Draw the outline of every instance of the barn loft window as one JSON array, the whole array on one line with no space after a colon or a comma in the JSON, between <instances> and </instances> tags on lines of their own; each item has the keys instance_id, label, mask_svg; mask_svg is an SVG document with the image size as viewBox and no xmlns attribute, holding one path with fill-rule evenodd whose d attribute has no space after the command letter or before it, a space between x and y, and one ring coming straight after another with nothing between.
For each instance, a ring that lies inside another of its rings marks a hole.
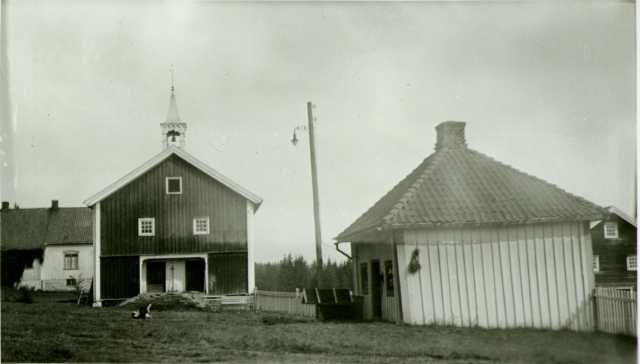
<instances>
[{"instance_id":1,"label":"barn loft window","mask_svg":"<svg viewBox=\"0 0 640 364\"><path fill-rule=\"evenodd\" d=\"M385 279L386 293L387 297L393 297L394 295L394 288L393 269L393 265L391 260L386 260L384 263Z\"/></svg>"},{"instance_id":2,"label":"barn loft window","mask_svg":"<svg viewBox=\"0 0 640 364\"><path fill-rule=\"evenodd\" d=\"M636 255L629 255L631 256L627 256L626 260L627 266L627 270L630 271L637 271L637 264Z\"/></svg>"},{"instance_id":3,"label":"barn loft window","mask_svg":"<svg viewBox=\"0 0 640 364\"><path fill-rule=\"evenodd\" d=\"M138 221L138 232L139 236L154 236L155 234L155 219L153 218L139 218Z\"/></svg>"},{"instance_id":4,"label":"barn loft window","mask_svg":"<svg viewBox=\"0 0 640 364\"><path fill-rule=\"evenodd\" d=\"M599 255L594 255L593 258L593 271L595 272L599 272L600 270L600 268Z\"/></svg>"},{"instance_id":5,"label":"barn loft window","mask_svg":"<svg viewBox=\"0 0 640 364\"><path fill-rule=\"evenodd\" d=\"M71 252L65 252L64 255L64 270L77 270L78 268L78 252L73 251Z\"/></svg>"},{"instance_id":6,"label":"barn loft window","mask_svg":"<svg viewBox=\"0 0 640 364\"><path fill-rule=\"evenodd\" d=\"M180 177L166 177L166 193L169 194L182 194L182 178Z\"/></svg>"},{"instance_id":7,"label":"barn loft window","mask_svg":"<svg viewBox=\"0 0 640 364\"><path fill-rule=\"evenodd\" d=\"M360 283L361 293L366 296L369 292L369 288L368 269L368 264L366 263L361 263L360 266Z\"/></svg>"},{"instance_id":8,"label":"barn loft window","mask_svg":"<svg viewBox=\"0 0 640 364\"><path fill-rule=\"evenodd\" d=\"M618 226L617 222L605 222L604 227L604 235L606 239L618 239L619 236L618 231Z\"/></svg>"},{"instance_id":9,"label":"barn loft window","mask_svg":"<svg viewBox=\"0 0 640 364\"><path fill-rule=\"evenodd\" d=\"M200 235L209 234L210 231L209 226L209 217L198 217L193 220L193 233L196 235Z\"/></svg>"}]
</instances>

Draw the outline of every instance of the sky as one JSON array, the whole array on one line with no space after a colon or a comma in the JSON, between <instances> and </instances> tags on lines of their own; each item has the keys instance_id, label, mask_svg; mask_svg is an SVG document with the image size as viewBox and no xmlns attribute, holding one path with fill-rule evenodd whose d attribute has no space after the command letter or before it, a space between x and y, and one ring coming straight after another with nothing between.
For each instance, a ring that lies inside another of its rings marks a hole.
<instances>
[{"instance_id":1,"label":"sky","mask_svg":"<svg viewBox=\"0 0 640 364\"><path fill-rule=\"evenodd\" d=\"M460 2L362 3L223 2L13 1L7 2L8 85L12 119L16 186L15 199L21 207L44 207L57 198L62 206L83 206L81 202L161 151L160 123L165 119L169 101L170 69L174 65L177 102L182 120L187 122L186 151L265 199L256 216L256 261L274 261L289 253L312 259L315 253L308 139L303 133L296 147L290 143L294 126L306 124L306 101L316 104L316 134L324 258L341 259L332 246L333 238L434 151L436 124L446 120L466 121L467 144L472 148L602 206L614 205L631 215L635 208L634 181L636 149L636 63L634 3L623 2L538 3Z\"/></svg>"}]
</instances>

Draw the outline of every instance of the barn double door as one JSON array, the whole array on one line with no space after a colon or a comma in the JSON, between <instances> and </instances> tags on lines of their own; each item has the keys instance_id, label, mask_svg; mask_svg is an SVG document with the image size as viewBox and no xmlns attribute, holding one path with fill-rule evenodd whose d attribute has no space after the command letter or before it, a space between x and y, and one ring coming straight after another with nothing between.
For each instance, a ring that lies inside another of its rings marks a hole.
<instances>
[{"instance_id":1,"label":"barn double door","mask_svg":"<svg viewBox=\"0 0 640 364\"><path fill-rule=\"evenodd\" d=\"M187 291L197 291L204 292L205 284L205 265L203 259L191 259L187 260L156 260L147 262L147 292L170 292L177 293Z\"/></svg>"}]
</instances>

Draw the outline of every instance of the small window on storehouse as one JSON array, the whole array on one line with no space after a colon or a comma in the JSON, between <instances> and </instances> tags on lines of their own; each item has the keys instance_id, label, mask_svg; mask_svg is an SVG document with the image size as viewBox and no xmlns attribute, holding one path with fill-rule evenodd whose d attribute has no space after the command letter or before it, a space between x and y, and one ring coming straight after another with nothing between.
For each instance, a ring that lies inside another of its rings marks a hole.
<instances>
[{"instance_id":1,"label":"small window on storehouse","mask_svg":"<svg viewBox=\"0 0 640 364\"><path fill-rule=\"evenodd\" d=\"M368 268L368 264L366 263L361 263L360 266L360 283L361 292L364 296L369 294L369 289Z\"/></svg>"},{"instance_id":2,"label":"small window on storehouse","mask_svg":"<svg viewBox=\"0 0 640 364\"><path fill-rule=\"evenodd\" d=\"M393 264L391 260L386 260L384 263L386 293L387 297L393 297L394 295L394 281L393 268Z\"/></svg>"}]
</instances>

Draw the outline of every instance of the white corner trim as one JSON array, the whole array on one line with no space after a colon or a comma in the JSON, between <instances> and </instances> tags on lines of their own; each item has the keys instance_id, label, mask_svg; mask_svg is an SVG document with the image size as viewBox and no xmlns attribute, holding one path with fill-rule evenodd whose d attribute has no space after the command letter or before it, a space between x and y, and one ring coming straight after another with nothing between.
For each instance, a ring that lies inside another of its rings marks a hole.
<instances>
[{"instance_id":1,"label":"white corner trim","mask_svg":"<svg viewBox=\"0 0 640 364\"><path fill-rule=\"evenodd\" d=\"M93 216L94 220L93 225L94 255L95 259L94 266L95 271L94 274L94 301L99 307L101 300L101 266L100 262L101 250L101 207L100 202L95 204L93 212Z\"/></svg>"},{"instance_id":2,"label":"white corner trim","mask_svg":"<svg viewBox=\"0 0 640 364\"><path fill-rule=\"evenodd\" d=\"M254 246L255 242L254 227L254 222L255 212L258 207L254 205L247 201L247 207L246 211L247 215L247 227L246 225L247 233L247 286L249 295L255 291L255 267Z\"/></svg>"},{"instance_id":3,"label":"white corner trim","mask_svg":"<svg viewBox=\"0 0 640 364\"><path fill-rule=\"evenodd\" d=\"M182 149L174 146L170 146L143 164L97 193L85 200L84 205L91 206L102 200L126 185L138 177L163 161L170 156L174 154L178 156L216 180L253 203L257 207L262 203L263 199L257 195L251 192L194 157Z\"/></svg>"}]
</instances>

